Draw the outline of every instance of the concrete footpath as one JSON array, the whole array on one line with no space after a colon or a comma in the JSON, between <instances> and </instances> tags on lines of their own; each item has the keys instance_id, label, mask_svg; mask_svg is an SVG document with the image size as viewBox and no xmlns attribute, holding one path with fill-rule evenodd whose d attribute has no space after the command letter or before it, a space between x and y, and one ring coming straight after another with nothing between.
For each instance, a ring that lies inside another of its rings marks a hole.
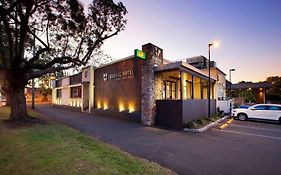
<instances>
[{"instance_id":1,"label":"concrete footpath","mask_svg":"<svg viewBox=\"0 0 281 175\"><path fill-rule=\"evenodd\" d=\"M122 120L90 115L90 114L71 111L49 106L51 105L37 105L36 110L44 115L62 122L109 144L114 145L132 154L158 163L173 170L179 174L194 175L200 175L204 174L213 175L223 174L234 175L246 175L250 174L261 175L268 174L273 175L277 175L281 174L280 166L281 164L281 140L271 140L267 138L249 136L217 131L212 129L206 132L198 134L167 130L151 127L146 127L140 124Z\"/></svg>"}]
</instances>

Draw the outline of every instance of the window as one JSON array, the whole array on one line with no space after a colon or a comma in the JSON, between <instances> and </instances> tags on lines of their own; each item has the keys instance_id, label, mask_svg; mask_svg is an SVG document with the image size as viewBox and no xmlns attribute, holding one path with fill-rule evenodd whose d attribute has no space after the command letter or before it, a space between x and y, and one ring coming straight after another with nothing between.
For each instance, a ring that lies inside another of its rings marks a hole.
<instances>
[{"instance_id":1,"label":"window","mask_svg":"<svg viewBox=\"0 0 281 175\"><path fill-rule=\"evenodd\" d=\"M81 86L77 86L79 87L71 87L71 98L81 98Z\"/></svg>"},{"instance_id":2,"label":"window","mask_svg":"<svg viewBox=\"0 0 281 175\"><path fill-rule=\"evenodd\" d=\"M269 106L269 110L281 110L281 107L275 106Z\"/></svg>"},{"instance_id":3,"label":"window","mask_svg":"<svg viewBox=\"0 0 281 175\"><path fill-rule=\"evenodd\" d=\"M176 83L174 82L171 83L172 87L171 89L172 93L172 99L175 99L176 97Z\"/></svg>"},{"instance_id":4,"label":"window","mask_svg":"<svg viewBox=\"0 0 281 175\"><path fill-rule=\"evenodd\" d=\"M186 90L185 88L186 97L184 98L189 99L193 98L192 95L192 91L193 87L192 86L192 82L191 82L187 80L186 81Z\"/></svg>"},{"instance_id":5,"label":"window","mask_svg":"<svg viewBox=\"0 0 281 175\"><path fill-rule=\"evenodd\" d=\"M176 82L166 81L165 89L166 93L166 99L175 99L176 97L176 83L174 83Z\"/></svg>"},{"instance_id":6,"label":"window","mask_svg":"<svg viewBox=\"0 0 281 175\"><path fill-rule=\"evenodd\" d=\"M270 107L266 106L261 105L259 106L253 107L257 110L268 110L269 108Z\"/></svg>"},{"instance_id":7,"label":"window","mask_svg":"<svg viewBox=\"0 0 281 175\"><path fill-rule=\"evenodd\" d=\"M61 89L57 89L56 92L56 96L57 98L61 98L62 94L62 90Z\"/></svg>"}]
</instances>

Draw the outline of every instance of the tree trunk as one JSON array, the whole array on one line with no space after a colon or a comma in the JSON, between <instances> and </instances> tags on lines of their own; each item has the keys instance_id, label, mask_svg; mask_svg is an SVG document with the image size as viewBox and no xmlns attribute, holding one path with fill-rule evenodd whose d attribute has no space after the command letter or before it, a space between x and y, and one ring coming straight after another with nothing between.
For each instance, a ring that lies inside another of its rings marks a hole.
<instances>
[{"instance_id":1,"label":"tree trunk","mask_svg":"<svg viewBox=\"0 0 281 175\"><path fill-rule=\"evenodd\" d=\"M30 121L31 118L28 115L26 105L26 101L24 93L24 85L22 86L13 87L10 92L11 92L11 110L10 119L8 119L12 122L19 122Z\"/></svg>"},{"instance_id":2,"label":"tree trunk","mask_svg":"<svg viewBox=\"0 0 281 175\"><path fill-rule=\"evenodd\" d=\"M7 92L5 96L6 100L6 106L10 106L11 104L11 95L8 93Z\"/></svg>"}]
</instances>

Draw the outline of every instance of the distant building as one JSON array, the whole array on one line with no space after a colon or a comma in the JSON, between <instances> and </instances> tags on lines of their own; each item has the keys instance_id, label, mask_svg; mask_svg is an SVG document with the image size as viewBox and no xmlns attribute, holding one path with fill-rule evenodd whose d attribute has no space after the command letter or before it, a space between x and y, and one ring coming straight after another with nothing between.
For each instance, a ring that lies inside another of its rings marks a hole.
<instances>
[{"instance_id":1,"label":"distant building","mask_svg":"<svg viewBox=\"0 0 281 175\"><path fill-rule=\"evenodd\" d=\"M197 56L186 58L186 62L191 65L199 69L207 69L209 66L209 60L204 56L201 55ZM210 64L211 69L212 67L216 67L216 63L215 61L211 61Z\"/></svg>"},{"instance_id":2,"label":"distant building","mask_svg":"<svg viewBox=\"0 0 281 175\"><path fill-rule=\"evenodd\" d=\"M46 94L42 93L42 92L41 88L34 88L34 102L48 102L50 103L52 99L52 95L50 94ZM25 94L26 102L32 102L32 88L30 87L26 87L25 90Z\"/></svg>"},{"instance_id":3,"label":"distant building","mask_svg":"<svg viewBox=\"0 0 281 175\"><path fill-rule=\"evenodd\" d=\"M259 82L255 83L249 82L233 84L231 84L231 92L230 91L230 84L228 81L227 86L227 93L229 94L231 93L231 95L234 99L234 104L241 105L241 104L250 103L267 103L266 95L269 89L273 87L273 85L269 82Z\"/></svg>"}]
</instances>

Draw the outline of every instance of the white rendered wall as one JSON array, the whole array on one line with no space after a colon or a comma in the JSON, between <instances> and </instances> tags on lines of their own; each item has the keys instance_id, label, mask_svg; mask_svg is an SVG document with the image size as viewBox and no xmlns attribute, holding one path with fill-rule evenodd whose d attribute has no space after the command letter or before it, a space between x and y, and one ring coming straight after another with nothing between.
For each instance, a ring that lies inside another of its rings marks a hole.
<instances>
[{"instance_id":1,"label":"white rendered wall","mask_svg":"<svg viewBox=\"0 0 281 175\"><path fill-rule=\"evenodd\" d=\"M64 87L66 88L62 88L61 104L62 105L69 105L70 93L70 88L68 87Z\"/></svg>"}]
</instances>

